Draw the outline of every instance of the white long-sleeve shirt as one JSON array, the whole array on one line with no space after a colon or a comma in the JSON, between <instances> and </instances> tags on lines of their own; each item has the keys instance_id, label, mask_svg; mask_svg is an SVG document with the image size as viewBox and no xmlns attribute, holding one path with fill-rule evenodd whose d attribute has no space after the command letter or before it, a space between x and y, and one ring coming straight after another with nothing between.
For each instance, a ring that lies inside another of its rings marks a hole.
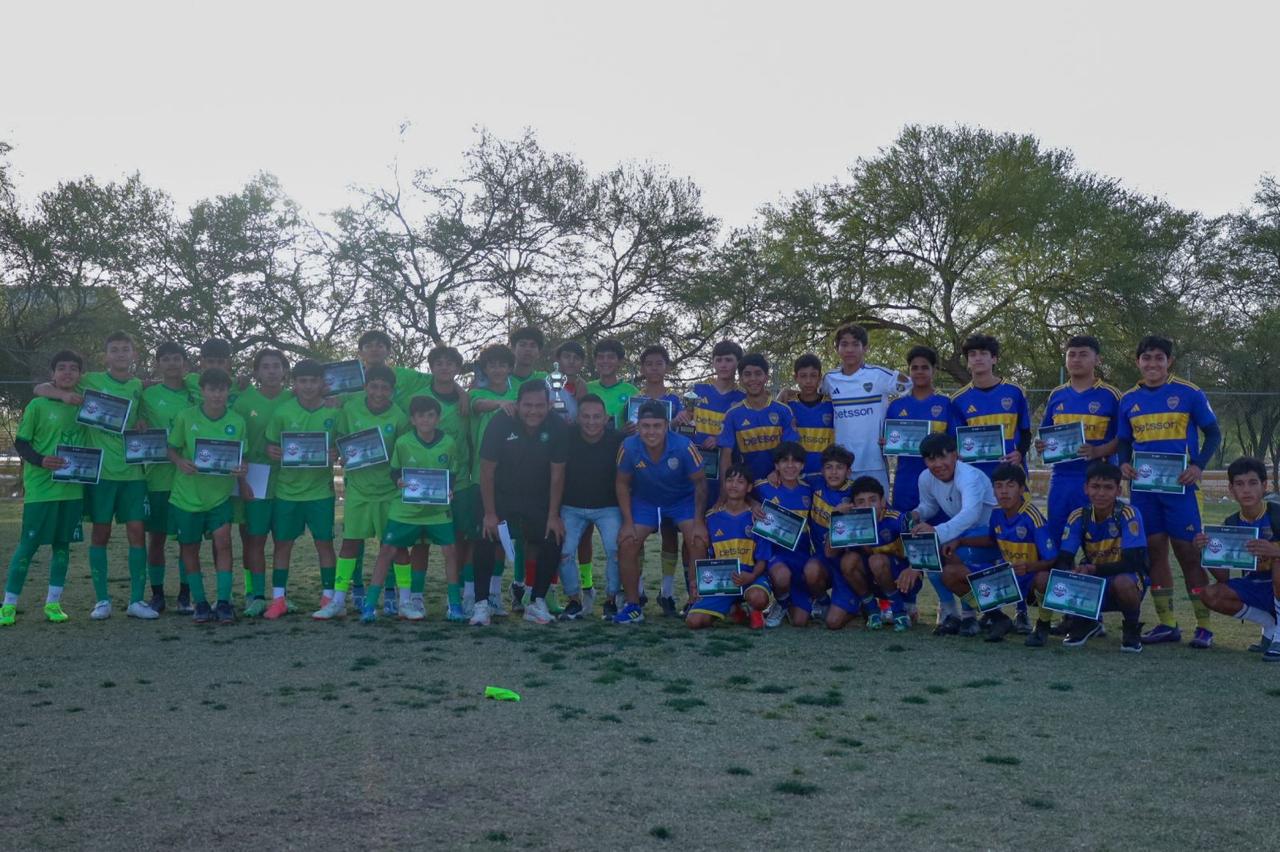
<instances>
[{"instance_id":1,"label":"white long-sleeve shirt","mask_svg":"<svg viewBox=\"0 0 1280 852\"><path fill-rule=\"evenodd\" d=\"M987 528L992 511L997 505L991 481L985 473L968 463L957 461L952 479L947 482L940 481L927 469L918 477L919 505L916 510L920 519L927 520L942 511L950 520L935 526L940 545L958 538L974 527Z\"/></svg>"}]
</instances>

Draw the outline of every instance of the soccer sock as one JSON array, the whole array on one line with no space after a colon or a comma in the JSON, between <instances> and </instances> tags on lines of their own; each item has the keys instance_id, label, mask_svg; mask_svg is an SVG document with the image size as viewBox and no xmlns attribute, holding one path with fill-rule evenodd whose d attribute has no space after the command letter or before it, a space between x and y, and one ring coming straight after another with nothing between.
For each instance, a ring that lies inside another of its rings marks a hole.
<instances>
[{"instance_id":1,"label":"soccer sock","mask_svg":"<svg viewBox=\"0 0 1280 852\"><path fill-rule=\"evenodd\" d=\"M286 593L287 583L289 571L288 567L273 567L271 577L271 581L273 589L273 598L284 597Z\"/></svg>"},{"instance_id":2,"label":"soccer sock","mask_svg":"<svg viewBox=\"0 0 1280 852\"><path fill-rule=\"evenodd\" d=\"M360 589L364 586L363 571L365 552L365 543L361 541L358 548L358 552L354 560L353 570L350 576L350 585Z\"/></svg>"},{"instance_id":3,"label":"soccer sock","mask_svg":"<svg viewBox=\"0 0 1280 852\"><path fill-rule=\"evenodd\" d=\"M1153 604L1159 623L1168 627L1177 627L1177 622L1173 612L1173 589L1158 587L1153 587L1151 592Z\"/></svg>"},{"instance_id":4,"label":"soccer sock","mask_svg":"<svg viewBox=\"0 0 1280 852\"><path fill-rule=\"evenodd\" d=\"M336 569L333 565L327 567L322 565L320 568L320 576L323 593L327 595L331 595L334 589L336 573Z\"/></svg>"},{"instance_id":5,"label":"soccer sock","mask_svg":"<svg viewBox=\"0 0 1280 852\"><path fill-rule=\"evenodd\" d=\"M163 594L163 590L166 570L165 564L152 565L148 565L148 579L153 591L157 594Z\"/></svg>"},{"instance_id":6,"label":"soccer sock","mask_svg":"<svg viewBox=\"0 0 1280 852\"><path fill-rule=\"evenodd\" d=\"M1197 626L1208 631L1210 625L1211 612L1200 598L1201 588L1193 588L1188 592Z\"/></svg>"},{"instance_id":7,"label":"soccer sock","mask_svg":"<svg viewBox=\"0 0 1280 852\"><path fill-rule=\"evenodd\" d=\"M219 602L231 602L234 575L231 570L216 572L215 582L216 590L216 600Z\"/></svg>"},{"instance_id":8,"label":"soccer sock","mask_svg":"<svg viewBox=\"0 0 1280 852\"><path fill-rule=\"evenodd\" d=\"M531 588L535 585L536 579L536 562L531 558L526 558L523 563L524 567L524 585Z\"/></svg>"},{"instance_id":9,"label":"soccer sock","mask_svg":"<svg viewBox=\"0 0 1280 852\"><path fill-rule=\"evenodd\" d=\"M261 597L264 593L265 577L263 572L248 572L246 576L246 599L251 599Z\"/></svg>"},{"instance_id":10,"label":"soccer sock","mask_svg":"<svg viewBox=\"0 0 1280 852\"><path fill-rule=\"evenodd\" d=\"M779 605L785 610L790 609L791 605L791 596L789 592L787 594L779 596L776 599Z\"/></svg>"},{"instance_id":11,"label":"soccer sock","mask_svg":"<svg viewBox=\"0 0 1280 852\"><path fill-rule=\"evenodd\" d=\"M410 564L403 564L393 563L393 573L396 581L395 586L403 589L408 590L412 581L412 568ZM389 589L391 584L386 584Z\"/></svg>"},{"instance_id":12,"label":"soccer sock","mask_svg":"<svg viewBox=\"0 0 1280 852\"><path fill-rule=\"evenodd\" d=\"M890 609L895 618L904 613L905 605L905 600L903 595L899 590L894 590L889 597Z\"/></svg>"},{"instance_id":13,"label":"soccer sock","mask_svg":"<svg viewBox=\"0 0 1280 852\"><path fill-rule=\"evenodd\" d=\"M144 596L147 582L146 563L146 550L142 547L128 547L127 562L130 580L130 603L142 601Z\"/></svg>"},{"instance_id":14,"label":"soccer sock","mask_svg":"<svg viewBox=\"0 0 1280 852\"><path fill-rule=\"evenodd\" d=\"M191 591L191 595L193 603L197 603L207 602L202 573L197 571L189 574L186 577L188 585Z\"/></svg>"},{"instance_id":15,"label":"soccer sock","mask_svg":"<svg viewBox=\"0 0 1280 852\"><path fill-rule=\"evenodd\" d=\"M450 607L461 607L462 599L462 589L460 583L447 583L447 599Z\"/></svg>"},{"instance_id":16,"label":"soccer sock","mask_svg":"<svg viewBox=\"0 0 1280 852\"><path fill-rule=\"evenodd\" d=\"M463 582L463 594L475 600L474 567L472 563L468 562L462 566L461 573L461 578Z\"/></svg>"},{"instance_id":17,"label":"soccer sock","mask_svg":"<svg viewBox=\"0 0 1280 852\"><path fill-rule=\"evenodd\" d=\"M502 592L502 580L495 572L495 575L491 577L489 593L490 596L500 596Z\"/></svg>"},{"instance_id":18,"label":"soccer sock","mask_svg":"<svg viewBox=\"0 0 1280 852\"><path fill-rule=\"evenodd\" d=\"M505 560L499 560L495 559L491 577L491 593L500 593L502 584L500 580L506 567Z\"/></svg>"},{"instance_id":19,"label":"soccer sock","mask_svg":"<svg viewBox=\"0 0 1280 852\"><path fill-rule=\"evenodd\" d=\"M864 614L868 615L878 613L879 609L876 597L873 593L860 598L861 608Z\"/></svg>"},{"instance_id":20,"label":"soccer sock","mask_svg":"<svg viewBox=\"0 0 1280 852\"><path fill-rule=\"evenodd\" d=\"M593 563L589 562L585 563L580 563L578 567L580 579L580 584L583 589L593 589Z\"/></svg>"},{"instance_id":21,"label":"soccer sock","mask_svg":"<svg viewBox=\"0 0 1280 852\"><path fill-rule=\"evenodd\" d=\"M930 583L933 587L937 596L940 609L944 617L948 615L959 615L959 604L954 595L943 583L940 574L936 572L931 572L926 574Z\"/></svg>"},{"instance_id":22,"label":"soccer sock","mask_svg":"<svg viewBox=\"0 0 1280 852\"><path fill-rule=\"evenodd\" d=\"M69 564L69 548L64 547L53 549L50 566L49 588L47 602L55 602L60 600L62 591L65 585Z\"/></svg>"},{"instance_id":23,"label":"soccer sock","mask_svg":"<svg viewBox=\"0 0 1280 852\"><path fill-rule=\"evenodd\" d=\"M338 557L336 563L336 575L334 583L334 587L336 591L345 592L351 588L354 574L356 569L357 562L357 558Z\"/></svg>"},{"instance_id":24,"label":"soccer sock","mask_svg":"<svg viewBox=\"0 0 1280 852\"><path fill-rule=\"evenodd\" d=\"M108 572L108 561L106 547L90 545L89 550L89 563L93 588L96 600L105 600L109 598L107 578Z\"/></svg>"},{"instance_id":25,"label":"soccer sock","mask_svg":"<svg viewBox=\"0 0 1280 852\"><path fill-rule=\"evenodd\" d=\"M426 569L420 570L412 570L409 587L412 594L417 595L423 594L425 588L426 576Z\"/></svg>"},{"instance_id":26,"label":"soccer sock","mask_svg":"<svg viewBox=\"0 0 1280 852\"><path fill-rule=\"evenodd\" d=\"M661 596L666 597L672 597L674 592L674 576L679 556L677 553L664 551L661 554Z\"/></svg>"},{"instance_id":27,"label":"soccer sock","mask_svg":"<svg viewBox=\"0 0 1280 852\"><path fill-rule=\"evenodd\" d=\"M1264 635L1269 636L1274 635L1276 624L1275 616L1272 612L1247 605L1242 605L1241 609L1233 616L1242 621L1249 621L1261 626Z\"/></svg>"},{"instance_id":28,"label":"soccer sock","mask_svg":"<svg viewBox=\"0 0 1280 852\"><path fill-rule=\"evenodd\" d=\"M966 611L966 614L970 614L977 611L979 608L972 591L968 591L960 598Z\"/></svg>"},{"instance_id":29,"label":"soccer sock","mask_svg":"<svg viewBox=\"0 0 1280 852\"><path fill-rule=\"evenodd\" d=\"M250 599L253 595L254 586L253 575L248 566L242 567L243 577L244 596L246 600Z\"/></svg>"},{"instance_id":30,"label":"soccer sock","mask_svg":"<svg viewBox=\"0 0 1280 852\"><path fill-rule=\"evenodd\" d=\"M18 595L24 586L35 549L23 541L15 551L10 563L8 575L5 586L6 598L5 602L16 604ZM13 595L13 601L9 600L9 595Z\"/></svg>"},{"instance_id":31,"label":"soccer sock","mask_svg":"<svg viewBox=\"0 0 1280 852\"><path fill-rule=\"evenodd\" d=\"M346 600L346 591L342 589L335 589L332 596L331 601L333 604L340 607L344 605Z\"/></svg>"}]
</instances>

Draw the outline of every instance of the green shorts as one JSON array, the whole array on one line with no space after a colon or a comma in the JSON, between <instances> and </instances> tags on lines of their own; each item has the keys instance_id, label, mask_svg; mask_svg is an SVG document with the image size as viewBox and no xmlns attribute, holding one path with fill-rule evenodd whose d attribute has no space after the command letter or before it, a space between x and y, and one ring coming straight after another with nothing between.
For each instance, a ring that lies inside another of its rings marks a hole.
<instances>
[{"instance_id":1,"label":"green shorts","mask_svg":"<svg viewBox=\"0 0 1280 852\"><path fill-rule=\"evenodd\" d=\"M170 491L147 491L147 497L145 525L146 532L167 535L172 535L175 531L171 526L171 521L169 509Z\"/></svg>"},{"instance_id":2,"label":"green shorts","mask_svg":"<svg viewBox=\"0 0 1280 852\"><path fill-rule=\"evenodd\" d=\"M335 501L333 496L322 499L307 501L293 501L282 499L277 497L274 501L272 520L272 531L275 542L291 542L300 537L305 529L309 529L315 541L329 542L333 540Z\"/></svg>"},{"instance_id":3,"label":"green shorts","mask_svg":"<svg viewBox=\"0 0 1280 852\"><path fill-rule=\"evenodd\" d=\"M46 545L59 546L84 541L81 523L83 515L83 499L77 498L69 500L25 503L23 507L21 537L24 542L36 546Z\"/></svg>"},{"instance_id":4,"label":"green shorts","mask_svg":"<svg viewBox=\"0 0 1280 852\"><path fill-rule=\"evenodd\" d=\"M251 536L266 536L272 532L275 499L271 498L258 499L247 501L236 498L233 499L234 517L235 522L245 528L245 532Z\"/></svg>"},{"instance_id":5,"label":"green shorts","mask_svg":"<svg viewBox=\"0 0 1280 852\"><path fill-rule=\"evenodd\" d=\"M140 479L123 481L102 480L98 484L85 486L85 496L87 504L87 514L93 524L111 524L114 516L115 523L126 523L145 520L147 495L145 481Z\"/></svg>"},{"instance_id":6,"label":"green shorts","mask_svg":"<svg viewBox=\"0 0 1280 852\"><path fill-rule=\"evenodd\" d=\"M363 540L374 538L381 540L387 528L387 518L390 507L390 501L369 502L348 500L344 507L343 538Z\"/></svg>"},{"instance_id":7,"label":"green shorts","mask_svg":"<svg viewBox=\"0 0 1280 852\"><path fill-rule=\"evenodd\" d=\"M180 544L199 544L207 533L212 533L216 530L231 523L233 516L232 502L228 499L211 510L202 512L189 512L176 506L170 506L169 512L172 519L177 539Z\"/></svg>"},{"instance_id":8,"label":"green shorts","mask_svg":"<svg viewBox=\"0 0 1280 852\"><path fill-rule=\"evenodd\" d=\"M381 542L396 547L409 548L422 541L441 546L449 546L455 543L454 527L452 523L424 524L412 524L388 519L386 530L381 538Z\"/></svg>"},{"instance_id":9,"label":"green shorts","mask_svg":"<svg viewBox=\"0 0 1280 852\"><path fill-rule=\"evenodd\" d=\"M481 536L481 525L483 513L482 498L478 484L473 483L455 492L451 506L455 533L458 538L466 540L478 540Z\"/></svg>"}]
</instances>

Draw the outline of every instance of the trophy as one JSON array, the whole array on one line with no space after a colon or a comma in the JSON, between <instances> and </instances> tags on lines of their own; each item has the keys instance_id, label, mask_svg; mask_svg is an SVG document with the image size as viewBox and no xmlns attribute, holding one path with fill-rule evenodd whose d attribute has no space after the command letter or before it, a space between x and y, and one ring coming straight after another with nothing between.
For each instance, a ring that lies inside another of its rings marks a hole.
<instances>
[{"instance_id":1,"label":"trophy","mask_svg":"<svg viewBox=\"0 0 1280 852\"><path fill-rule=\"evenodd\" d=\"M558 362L553 362L551 370L546 379L552 411L568 421L572 421L576 413L576 401L566 387L567 377L562 373Z\"/></svg>"},{"instance_id":2,"label":"trophy","mask_svg":"<svg viewBox=\"0 0 1280 852\"><path fill-rule=\"evenodd\" d=\"M692 439L696 433L696 428L694 415L700 398L696 392L689 390L683 396L684 410L690 413L690 417L688 422L682 423L678 426L678 433Z\"/></svg>"}]
</instances>

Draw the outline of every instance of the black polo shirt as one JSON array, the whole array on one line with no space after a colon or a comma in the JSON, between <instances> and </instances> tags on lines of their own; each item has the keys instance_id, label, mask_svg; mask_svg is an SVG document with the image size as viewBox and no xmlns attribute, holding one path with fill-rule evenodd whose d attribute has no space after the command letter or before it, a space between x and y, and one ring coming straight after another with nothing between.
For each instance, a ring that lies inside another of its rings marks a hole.
<instances>
[{"instance_id":1,"label":"black polo shirt","mask_svg":"<svg viewBox=\"0 0 1280 852\"><path fill-rule=\"evenodd\" d=\"M569 427L560 417L549 414L533 433L517 418L499 411L487 425L479 451L482 460L496 462L495 479L495 506L500 516L517 512L533 515L546 515L550 502L550 470L553 463L566 463L568 456Z\"/></svg>"},{"instance_id":2,"label":"black polo shirt","mask_svg":"<svg viewBox=\"0 0 1280 852\"><path fill-rule=\"evenodd\" d=\"M624 436L616 430L606 429L598 441L591 443L584 439L579 428L573 427L569 438L564 491L562 505L578 508L593 509L617 506L616 483L617 456L619 447Z\"/></svg>"}]
</instances>

